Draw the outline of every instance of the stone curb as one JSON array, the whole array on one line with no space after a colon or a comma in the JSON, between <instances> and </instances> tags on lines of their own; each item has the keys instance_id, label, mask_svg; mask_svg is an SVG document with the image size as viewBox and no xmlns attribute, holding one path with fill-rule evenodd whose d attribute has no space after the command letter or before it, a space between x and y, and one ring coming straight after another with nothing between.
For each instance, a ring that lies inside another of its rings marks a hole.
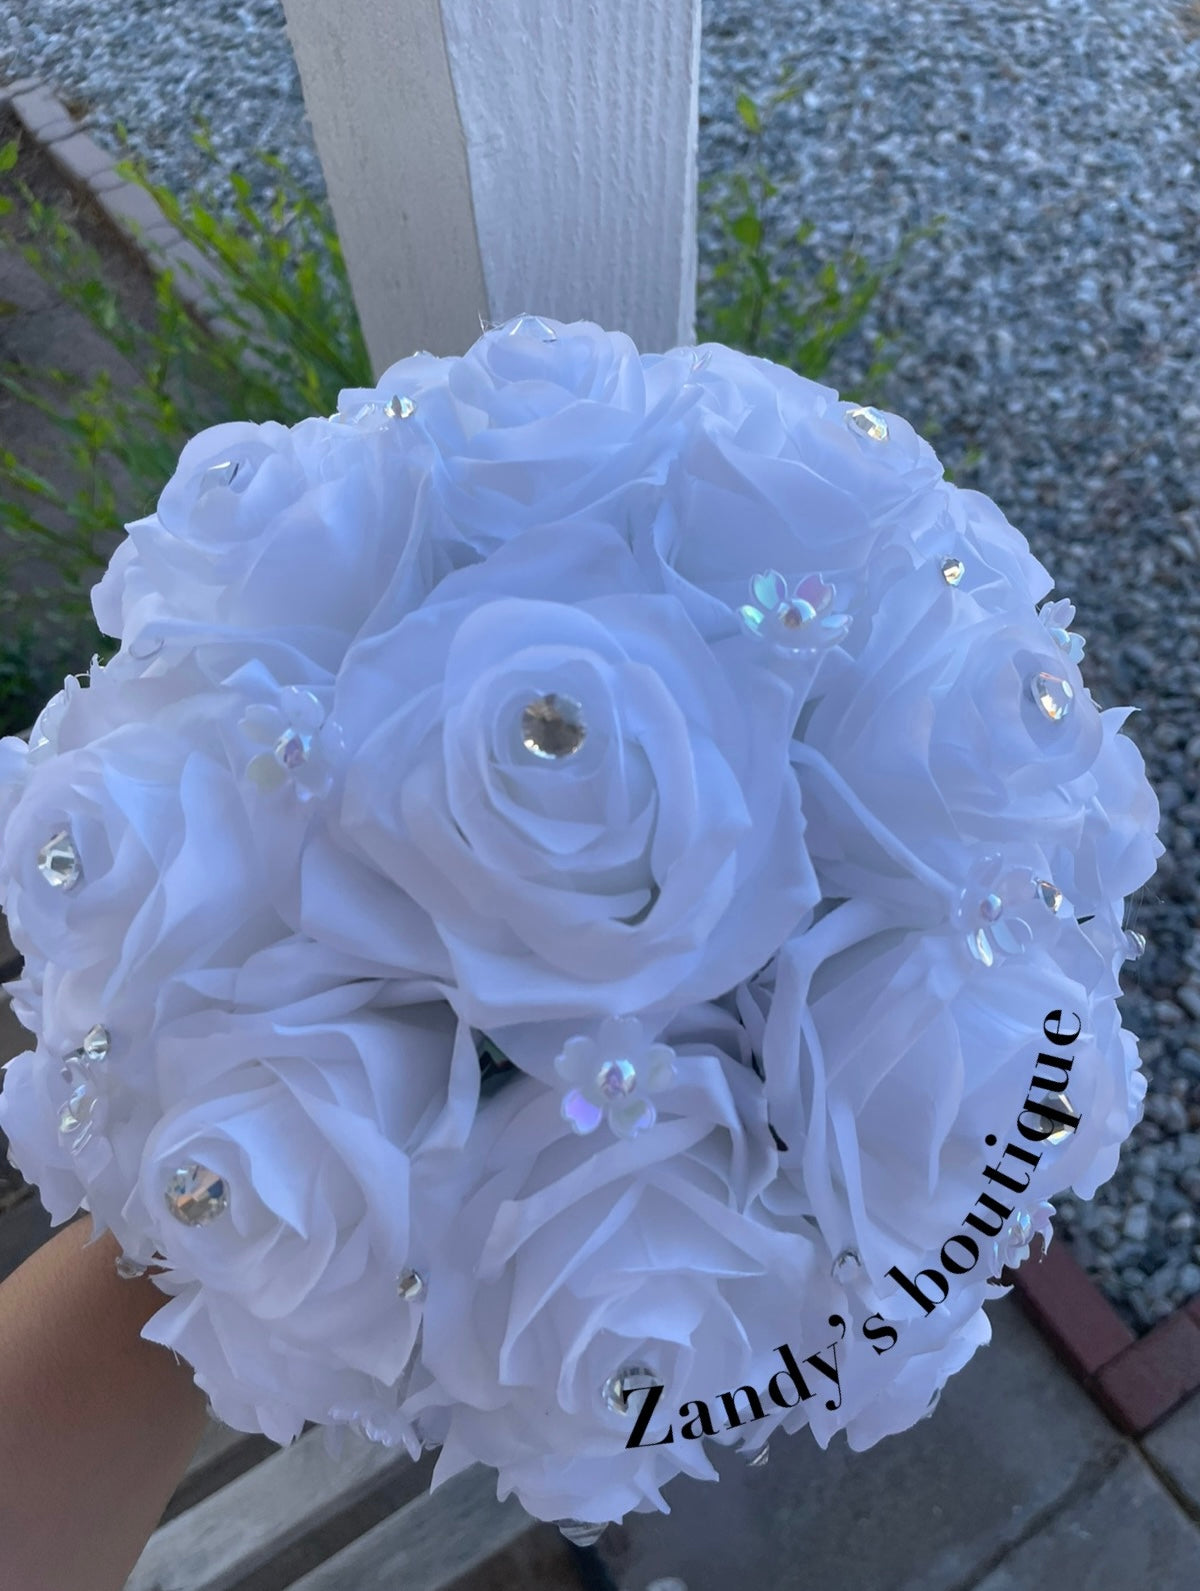
<instances>
[{"instance_id":1,"label":"stone curb","mask_svg":"<svg viewBox=\"0 0 1200 1591\"><path fill-rule=\"evenodd\" d=\"M91 201L153 276L170 266L176 294L207 329L220 335L236 335L237 329L221 318L208 290L225 280L209 260L169 222L152 196L144 189L116 173L116 158L94 141L85 130L88 118L74 119L50 86L38 78L23 78L0 86L0 109L11 109L29 140L47 155L69 186Z\"/></svg>"}]
</instances>

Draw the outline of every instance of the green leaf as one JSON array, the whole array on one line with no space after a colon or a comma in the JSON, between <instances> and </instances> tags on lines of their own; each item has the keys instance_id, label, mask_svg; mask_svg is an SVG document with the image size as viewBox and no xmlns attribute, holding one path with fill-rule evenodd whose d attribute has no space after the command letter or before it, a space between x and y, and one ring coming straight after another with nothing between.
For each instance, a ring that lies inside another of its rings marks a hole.
<instances>
[{"instance_id":1,"label":"green leaf","mask_svg":"<svg viewBox=\"0 0 1200 1591\"><path fill-rule=\"evenodd\" d=\"M757 250L761 242L763 231L761 219L753 212L747 212L734 219L730 229L734 237L749 248Z\"/></svg>"},{"instance_id":2,"label":"green leaf","mask_svg":"<svg viewBox=\"0 0 1200 1591\"><path fill-rule=\"evenodd\" d=\"M0 173L11 170L16 166L18 158L18 140L13 138L0 146Z\"/></svg>"},{"instance_id":3,"label":"green leaf","mask_svg":"<svg viewBox=\"0 0 1200 1591\"><path fill-rule=\"evenodd\" d=\"M739 116L747 128L754 133L760 133L762 129L761 119L757 106L752 98L744 92L740 92L736 102L736 109Z\"/></svg>"}]
</instances>

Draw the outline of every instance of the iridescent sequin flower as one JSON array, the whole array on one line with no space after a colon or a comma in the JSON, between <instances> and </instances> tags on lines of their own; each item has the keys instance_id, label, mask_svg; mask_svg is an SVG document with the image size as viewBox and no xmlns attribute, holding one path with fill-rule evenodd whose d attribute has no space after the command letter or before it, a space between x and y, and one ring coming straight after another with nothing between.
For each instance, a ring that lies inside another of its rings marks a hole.
<instances>
[{"instance_id":1,"label":"iridescent sequin flower","mask_svg":"<svg viewBox=\"0 0 1200 1591\"><path fill-rule=\"evenodd\" d=\"M1068 599L1061 599L1045 603L1038 610L1038 616L1056 643L1072 662L1077 664L1082 660L1086 643L1084 636L1067 628L1075 617L1075 605Z\"/></svg>"},{"instance_id":2,"label":"iridescent sequin flower","mask_svg":"<svg viewBox=\"0 0 1200 1591\"><path fill-rule=\"evenodd\" d=\"M627 1139L652 1126L657 1118L656 1106L645 1096L663 1090L675 1080L674 1053L668 1045L648 1042L638 1018L605 1018L595 1038L579 1034L568 1040L554 1062L557 1073L573 1086L562 1101L562 1114L578 1134L590 1134L606 1119L616 1136Z\"/></svg>"},{"instance_id":3,"label":"iridescent sequin flower","mask_svg":"<svg viewBox=\"0 0 1200 1591\"><path fill-rule=\"evenodd\" d=\"M1006 864L1000 851L987 851L973 863L951 918L953 926L965 935L967 946L974 959L990 967L999 955L1021 954L1033 941L1039 920L1047 913L1056 915L1063 905L1062 893L1050 881L1038 878L1028 867Z\"/></svg>"},{"instance_id":4,"label":"iridescent sequin flower","mask_svg":"<svg viewBox=\"0 0 1200 1591\"><path fill-rule=\"evenodd\" d=\"M789 650L825 650L839 643L848 631L851 621L849 615L828 612L835 595L835 587L813 574L798 582L790 596L783 575L772 569L751 577L750 588L753 604L743 606L738 610L746 626L751 632Z\"/></svg>"},{"instance_id":5,"label":"iridescent sequin flower","mask_svg":"<svg viewBox=\"0 0 1200 1591\"><path fill-rule=\"evenodd\" d=\"M280 692L278 706L256 702L248 707L238 726L249 739L272 748L253 757L245 769L246 775L262 792L274 791L290 780L301 802L326 795L332 784L334 765L343 743L337 724L327 720L324 708L313 692L291 685Z\"/></svg>"},{"instance_id":6,"label":"iridescent sequin flower","mask_svg":"<svg viewBox=\"0 0 1200 1591\"><path fill-rule=\"evenodd\" d=\"M1018 1210L996 1240L999 1266L1016 1269L1029 1257L1031 1245L1035 1236L1042 1236L1043 1254L1051 1242L1054 1206L1046 1201L1041 1201L1031 1210Z\"/></svg>"}]
</instances>

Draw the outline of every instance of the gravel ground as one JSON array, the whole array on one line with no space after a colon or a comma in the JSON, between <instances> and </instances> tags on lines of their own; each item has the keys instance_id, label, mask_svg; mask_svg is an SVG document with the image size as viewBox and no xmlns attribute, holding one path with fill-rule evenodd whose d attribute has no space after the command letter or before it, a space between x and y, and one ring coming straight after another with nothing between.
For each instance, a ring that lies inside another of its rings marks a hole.
<instances>
[{"instance_id":1,"label":"gravel ground","mask_svg":"<svg viewBox=\"0 0 1200 1591\"><path fill-rule=\"evenodd\" d=\"M1145 1114L1114 1177L1090 1204L1059 1201L1060 1230L1134 1329L1144 1330L1200 1288L1200 913L1197 907L1200 721L1200 219L1194 108L1200 104L1200 4L1195 0L901 0L833 7L816 0L704 0L701 175L741 167L753 156L732 104L735 82L764 102L786 57L796 58L806 92L769 118L763 152L781 189L767 222L781 239L807 218L817 223L811 246L824 258L850 243L881 263L907 230L946 214L942 233L917 245L827 379L845 390L858 386L875 332L903 337L897 365L874 395L927 433L960 484L986 490L1022 530L1078 609L1074 627L1088 638L1084 675L1099 705L1140 704L1125 728L1142 750L1164 812L1160 871L1126 913L1149 947L1125 972L1124 1023L1138 1035L1150 1085ZM176 1L0 0L0 78L39 72L89 107L98 138L119 118L159 179L181 194L204 175L186 117L207 115L219 153L233 161L258 146L276 149L309 192L324 192L277 0L193 4ZM701 267L712 254L712 227L701 225Z\"/></svg>"}]
</instances>

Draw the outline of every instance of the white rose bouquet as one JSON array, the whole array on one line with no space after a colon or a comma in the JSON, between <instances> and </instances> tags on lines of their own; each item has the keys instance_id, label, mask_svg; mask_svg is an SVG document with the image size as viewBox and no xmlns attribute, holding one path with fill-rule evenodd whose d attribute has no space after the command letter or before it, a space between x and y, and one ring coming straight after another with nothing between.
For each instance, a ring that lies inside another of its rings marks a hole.
<instances>
[{"instance_id":1,"label":"white rose bouquet","mask_svg":"<svg viewBox=\"0 0 1200 1591\"><path fill-rule=\"evenodd\" d=\"M1083 683L1073 608L994 503L946 482L935 454L905 421L719 344L642 356L625 335L526 315L486 332L462 359L414 354L324 420L215 426L189 441L154 513L133 523L92 596L99 625L122 646L48 703L28 740L0 740L0 897L25 969L8 990L34 1045L6 1067L0 1123L57 1225L83 1207L122 1244L121 1274L153 1273L167 1300L143 1333L186 1359L220 1420L286 1445L310 1423L441 1453L433 1484L479 1460L498 1470L498 1491L583 1539L632 1510L667 1509L661 1488L678 1473L712 1478L709 1442L737 1443L760 1463L776 1427L864 1447L915 1422L989 1333L985 1311L1068 1185L1087 1198L1113 1170L1145 1088L1117 1010L1119 966L1141 947L1122 925L1124 900L1154 872L1158 807L1120 709L1099 710Z\"/></svg>"}]
</instances>

